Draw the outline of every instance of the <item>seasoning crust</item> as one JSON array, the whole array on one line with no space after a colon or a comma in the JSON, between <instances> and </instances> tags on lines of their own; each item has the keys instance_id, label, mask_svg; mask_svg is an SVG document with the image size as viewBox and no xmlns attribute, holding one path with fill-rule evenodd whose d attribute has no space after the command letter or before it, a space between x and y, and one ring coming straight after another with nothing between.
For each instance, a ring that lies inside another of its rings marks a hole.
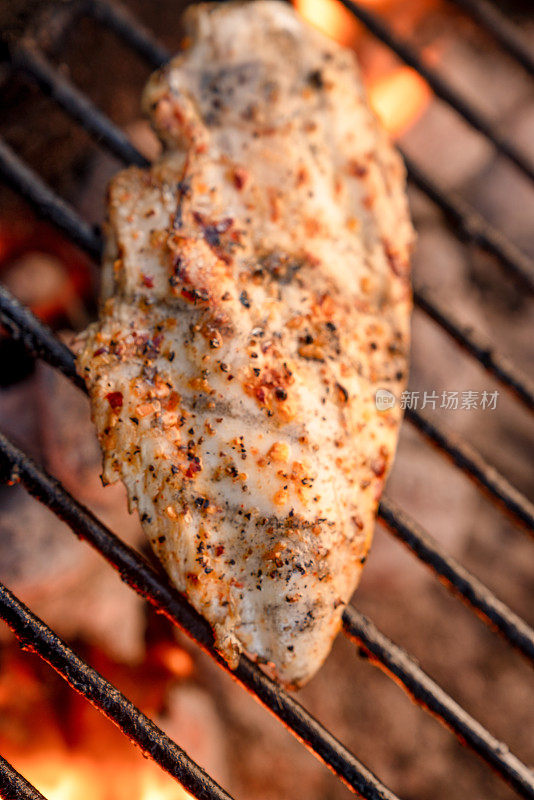
<instances>
[{"instance_id":1,"label":"seasoning crust","mask_svg":"<svg viewBox=\"0 0 534 800\"><path fill-rule=\"evenodd\" d=\"M376 409L375 392L381 387L399 396L406 382L410 308L409 256L413 233L406 208L403 165L368 108L354 55L303 24L288 4L270 0L251 3L194 6L187 11L185 50L149 80L143 103L164 146L164 153L150 169L127 168L110 184L100 320L88 328L77 364L90 392L93 414L104 456L104 482L125 481L131 510L137 509L151 544L176 586L212 625L218 649L233 667L243 650L272 668L278 679L288 686L302 686L320 667L340 626L341 615L354 590L369 549L378 500L394 454L400 420L399 405L381 412Z\"/></svg>"}]
</instances>

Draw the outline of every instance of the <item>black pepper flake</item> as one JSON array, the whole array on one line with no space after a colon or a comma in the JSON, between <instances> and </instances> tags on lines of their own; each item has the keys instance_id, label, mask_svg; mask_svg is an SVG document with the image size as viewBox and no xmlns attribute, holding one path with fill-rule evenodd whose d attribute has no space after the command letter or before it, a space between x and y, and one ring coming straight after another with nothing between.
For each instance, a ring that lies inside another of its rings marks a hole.
<instances>
[{"instance_id":1,"label":"black pepper flake","mask_svg":"<svg viewBox=\"0 0 534 800\"><path fill-rule=\"evenodd\" d=\"M320 70L315 70L310 72L308 76L308 83L313 87L317 89L324 89L324 82L322 74Z\"/></svg>"},{"instance_id":2,"label":"black pepper flake","mask_svg":"<svg viewBox=\"0 0 534 800\"><path fill-rule=\"evenodd\" d=\"M162 535L158 537L158 542L161 544L165 542L166 541L166 537L163 535Z\"/></svg>"},{"instance_id":3,"label":"black pepper flake","mask_svg":"<svg viewBox=\"0 0 534 800\"><path fill-rule=\"evenodd\" d=\"M285 401L287 398L287 393L285 389L281 387L277 387L275 390L275 395L277 399L281 401Z\"/></svg>"},{"instance_id":4,"label":"black pepper flake","mask_svg":"<svg viewBox=\"0 0 534 800\"><path fill-rule=\"evenodd\" d=\"M242 305L246 308L250 308L251 303L248 294L245 289L243 290L240 295L239 299Z\"/></svg>"},{"instance_id":5,"label":"black pepper flake","mask_svg":"<svg viewBox=\"0 0 534 800\"><path fill-rule=\"evenodd\" d=\"M174 351L170 353L169 352L168 358L167 356L169 362L172 362L174 360L175 356L175 352Z\"/></svg>"},{"instance_id":6,"label":"black pepper flake","mask_svg":"<svg viewBox=\"0 0 534 800\"><path fill-rule=\"evenodd\" d=\"M139 419L136 417L130 417L130 419L134 424L138 425L139 423Z\"/></svg>"},{"instance_id":7,"label":"black pepper flake","mask_svg":"<svg viewBox=\"0 0 534 800\"><path fill-rule=\"evenodd\" d=\"M347 403L349 398L349 395L347 390L341 385L342 384L336 383L336 388L339 394L339 398L343 403Z\"/></svg>"}]
</instances>

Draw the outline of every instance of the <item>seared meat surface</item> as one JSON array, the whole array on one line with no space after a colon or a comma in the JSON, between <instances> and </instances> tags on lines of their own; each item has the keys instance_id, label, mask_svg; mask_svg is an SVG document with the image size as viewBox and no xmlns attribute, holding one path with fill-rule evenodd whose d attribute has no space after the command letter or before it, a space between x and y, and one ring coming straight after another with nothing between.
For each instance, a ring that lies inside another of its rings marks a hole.
<instances>
[{"instance_id":1,"label":"seared meat surface","mask_svg":"<svg viewBox=\"0 0 534 800\"><path fill-rule=\"evenodd\" d=\"M88 329L77 365L90 391L94 419L104 454L104 481L123 480L152 545L175 585L213 626L217 647L232 665L242 650L271 665L281 682L295 687L307 681L325 659L358 579L370 545L378 500L394 453L400 419L399 406L377 411L374 392L386 388L399 397L406 380L410 312L409 259L412 231L406 208L403 166L369 111L353 54L306 26L288 5L273 0L197 6L187 12L188 35L183 52L150 79L143 102L166 149L150 170L130 168L117 175L110 187L101 319Z\"/></svg>"}]
</instances>

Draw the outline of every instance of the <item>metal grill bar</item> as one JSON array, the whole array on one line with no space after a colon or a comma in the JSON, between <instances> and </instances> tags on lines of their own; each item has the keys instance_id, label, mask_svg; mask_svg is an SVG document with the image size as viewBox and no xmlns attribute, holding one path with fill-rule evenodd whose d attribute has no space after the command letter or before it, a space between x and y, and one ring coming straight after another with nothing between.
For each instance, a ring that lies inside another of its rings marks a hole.
<instances>
[{"instance_id":1,"label":"metal grill bar","mask_svg":"<svg viewBox=\"0 0 534 800\"><path fill-rule=\"evenodd\" d=\"M92 513L73 498L60 483L48 475L0 433L0 458L3 462L8 479L13 482L21 481L29 492L49 508L72 529L76 535L84 539L102 555L119 573L124 581L183 630L223 668L243 686L249 690L349 787L369 800L399 800L365 766L295 700L243 655L236 670L231 670L213 646L213 634L208 624L177 591L168 584L153 567L103 525Z\"/></svg>"},{"instance_id":2,"label":"metal grill bar","mask_svg":"<svg viewBox=\"0 0 534 800\"><path fill-rule=\"evenodd\" d=\"M458 238L464 237L477 245L496 258L500 264L508 268L510 272L530 293L534 293L534 261L498 230L487 222L475 209L462 199L444 192L428 174L424 173L402 149L398 148L404 160L408 176L412 183L439 207L454 226L454 232Z\"/></svg>"},{"instance_id":3,"label":"metal grill bar","mask_svg":"<svg viewBox=\"0 0 534 800\"><path fill-rule=\"evenodd\" d=\"M490 499L500 502L505 509L524 524L529 531L534 534L534 505L513 486L470 445L450 432L445 432L441 426L439 428L429 419L413 409L405 409L405 416L427 439L448 455L455 465L470 475L478 485L490 495Z\"/></svg>"},{"instance_id":4,"label":"metal grill bar","mask_svg":"<svg viewBox=\"0 0 534 800\"><path fill-rule=\"evenodd\" d=\"M487 587L441 548L438 542L394 503L389 498L383 497L379 507L379 515L391 532L437 575L453 593L458 595L469 605L494 629L501 633L509 642L534 663L534 631L528 624L512 611L490 591Z\"/></svg>"},{"instance_id":5,"label":"metal grill bar","mask_svg":"<svg viewBox=\"0 0 534 800\"><path fill-rule=\"evenodd\" d=\"M486 0L450 0L470 15L483 27L490 32L503 48L519 62L530 74L534 74L534 59L528 44L523 38L520 31L503 15L499 8Z\"/></svg>"},{"instance_id":6,"label":"metal grill bar","mask_svg":"<svg viewBox=\"0 0 534 800\"><path fill-rule=\"evenodd\" d=\"M13 766L0 755L0 797L4 800L47 800L44 796L31 784L21 775L15 770Z\"/></svg>"},{"instance_id":7,"label":"metal grill bar","mask_svg":"<svg viewBox=\"0 0 534 800\"><path fill-rule=\"evenodd\" d=\"M68 235L72 240L86 251L90 256L99 262L102 246L100 234L78 216L75 211L44 183L14 152L0 136L0 174L4 180L26 199L30 202L39 214L49 220Z\"/></svg>"},{"instance_id":8,"label":"metal grill bar","mask_svg":"<svg viewBox=\"0 0 534 800\"><path fill-rule=\"evenodd\" d=\"M490 499L503 506L523 524L534 530L534 510L531 502L506 480L492 465L488 464L478 452L467 443L445 431L414 410L406 409L406 418L464 471L474 478L477 483L489 493ZM32 353L58 369L87 394L87 390L85 384L76 371L73 353L55 337L48 327L39 321L28 308L19 303L5 287L0 286L0 318L9 329L14 337L22 341L26 348Z\"/></svg>"},{"instance_id":9,"label":"metal grill bar","mask_svg":"<svg viewBox=\"0 0 534 800\"><path fill-rule=\"evenodd\" d=\"M340 0L345 7L378 39L390 49L403 61L418 72L430 86L434 93L451 107L468 123L491 142L499 152L508 157L530 180L534 182L534 164L508 140L501 135L487 117L475 108L450 85L448 81L422 60L416 53L413 48L399 37L376 15L370 12L351 0Z\"/></svg>"},{"instance_id":10,"label":"metal grill bar","mask_svg":"<svg viewBox=\"0 0 534 800\"><path fill-rule=\"evenodd\" d=\"M10 331L13 337L21 341L28 351L57 368L79 388L87 394L87 389L84 380L77 374L73 355L69 348L56 337L48 326L37 318L28 307L21 304L4 286L0 285L0 318L4 324Z\"/></svg>"},{"instance_id":11,"label":"metal grill bar","mask_svg":"<svg viewBox=\"0 0 534 800\"><path fill-rule=\"evenodd\" d=\"M8 145L0 139L0 174L34 205L39 213L47 217L88 251L96 260L100 260L103 245L101 236L89 226L53 192L18 158ZM510 360L503 356L478 333L462 326L441 306L431 299L424 288L414 288L414 298L417 305L423 310L503 384L514 391L519 399L530 409L534 408L534 388L529 380L514 366Z\"/></svg>"},{"instance_id":12,"label":"metal grill bar","mask_svg":"<svg viewBox=\"0 0 534 800\"><path fill-rule=\"evenodd\" d=\"M231 796L225 791L174 742L114 686L83 660L0 582L0 615L15 634L22 646L36 653L67 681L73 689L83 696L112 722L147 755L199 800L232 800Z\"/></svg>"},{"instance_id":13,"label":"metal grill bar","mask_svg":"<svg viewBox=\"0 0 534 800\"><path fill-rule=\"evenodd\" d=\"M161 66L169 59L170 55L167 50L146 27L139 22L128 9L119 2L108 3L104 0L87 0L87 12L103 24L112 30L143 57L153 66L157 68Z\"/></svg>"},{"instance_id":14,"label":"metal grill bar","mask_svg":"<svg viewBox=\"0 0 534 800\"><path fill-rule=\"evenodd\" d=\"M402 685L410 697L445 724L461 741L466 743L488 763L524 797L534 797L534 776L531 770L512 754L504 743L497 740L455 701L431 678L418 665L404 650L390 640L366 617L350 606L345 610L343 618L344 630L347 636L366 652L373 663Z\"/></svg>"},{"instance_id":15,"label":"metal grill bar","mask_svg":"<svg viewBox=\"0 0 534 800\"><path fill-rule=\"evenodd\" d=\"M527 408L534 409L534 385L526 376L522 374L510 360L497 351L495 347L481 334L471 327L464 327L451 313L449 309L445 309L435 298L431 298L428 291L422 287L414 288L414 298L417 305L453 338L456 342L479 362L486 370L497 378L503 385L512 390Z\"/></svg>"},{"instance_id":16,"label":"metal grill bar","mask_svg":"<svg viewBox=\"0 0 534 800\"><path fill-rule=\"evenodd\" d=\"M50 508L103 555L120 573L124 580L187 632L227 670L227 666L213 649L213 639L208 624L195 612L184 598L163 582L155 570L132 549L119 540L89 512L69 495L64 488L9 442L0 433L0 450L6 461L7 469L13 480L20 480L30 493ZM533 777L525 766L475 720L466 713L405 654L403 660L398 657L403 651L391 642L353 608L349 606L344 615L345 632L370 652L386 671L400 680L410 695L454 731L460 740L470 746L524 796L534 797ZM279 697L275 707L265 700L265 693L257 682L257 678L271 690L273 684L247 659L241 658L237 672L231 674L260 697L264 703L288 725L287 717L279 713L290 699L279 687L275 687ZM302 729L307 730L310 720L316 725L315 720L303 718L298 736L305 739ZM250 670L243 679L243 668ZM299 706L300 716L307 713Z\"/></svg>"},{"instance_id":17,"label":"metal grill bar","mask_svg":"<svg viewBox=\"0 0 534 800\"><path fill-rule=\"evenodd\" d=\"M125 134L116 126L81 92L58 70L54 68L39 49L32 42L23 42L14 49L11 56L13 66L31 75L44 93L50 97L89 132L98 142L102 142L113 154L127 165L134 164L141 167L149 166L149 162L130 142Z\"/></svg>"}]
</instances>

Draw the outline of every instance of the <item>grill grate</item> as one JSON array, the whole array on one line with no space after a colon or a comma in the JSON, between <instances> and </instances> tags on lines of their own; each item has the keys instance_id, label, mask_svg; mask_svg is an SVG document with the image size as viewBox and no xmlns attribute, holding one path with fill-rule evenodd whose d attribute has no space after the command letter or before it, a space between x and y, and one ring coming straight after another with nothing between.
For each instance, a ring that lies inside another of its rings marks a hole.
<instances>
[{"instance_id":1,"label":"grill grate","mask_svg":"<svg viewBox=\"0 0 534 800\"><path fill-rule=\"evenodd\" d=\"M484 114L475 108L437 72L425 63L409 44L392 32L390 28L375 15L351 0L341 0L344 6L378 39L390 49L405 63L417 71L425 80L436 95L453 109L471 126L486 137L495 147L499 153L503 154L515 164L530 180L534 182L534 166L529 159L510 142L497 131L491 122Z\"/></svg>"},{"instance_id":2,"label":"grill grate","mask_svg":"<svg viewBox=\"0 0 534 800\"><path fill-rule=\"evenodd\" d=\"M56 634L34 615L4 586L0 583L0 608L3 617L17 636L21 644L38 654L84 696L99 709L147 754L186 788L197 797L208 800L231 800L231 796L222 789L162 731L117 689L74 653Z\"/></svg>"},{"instance_id":3,"label":"grill grate","mask_svg":"<svg viewBox=\"0 0 534 800\"><path fill-rule=\"evenodd\" d=\"M229 797L186 754L72 651L4 587L0 586L0 612L24 645L37 652L104 713L111 717L139 746L197 797ZM0 434L0 463L8 480L20 482L108 560L126 582L186 632L228 672L227 666L214 649L210 627L152 566L121 541L53 479ZM534 798L534 776L525 766L422 671L416 662L351 606L343 618L345 634L368 654L371 660L400 682L409 695L441 720L523 796ZM443 552L434 539L385 497L379 513L391 532L525 656L534 661L534 632L472 575ZM354 791L368 799L396 800L395 796L288 693L279 687L245 656L232 676L259 699ZM147 163L122 132L49 63L34 41L24 43L12 52L11 67L28 72L42 88L91 134L126 163ZM409 179L445 212L460 237L468 238L493 255L530 293L534 286L533 263L462 200L448 195L414 164L408 160ZM407 419L519 521L534 531L534 506L469 445L449 434L414 410L407 410ZM29 169L4 142L0 141L0 174L32 204L94 258L100 258L101 236ZM409 46L398 40L380 20L349 0L341 2L400 57L419 71L437 93L530 177L534 177L534 167L435 72L429 69ZM463 329L444 308L416 286L416 303L530 409L534 407L534 388L520 372L477 333ZM72 354L49 330L4 289L0 287L0 318L29 351L57 367L81 389L85 387L76 373ZM156 67L168 59L168 53L124 7L101 0L70 3L71 14L87 13L112 30ZM479 17L528 70L533 63L521 55L522 42L501 15L488 17L489 5L482 0L454 0ZM43 797L0 757L0 797L37 798Z\"/></svg>"}]
</instances>

